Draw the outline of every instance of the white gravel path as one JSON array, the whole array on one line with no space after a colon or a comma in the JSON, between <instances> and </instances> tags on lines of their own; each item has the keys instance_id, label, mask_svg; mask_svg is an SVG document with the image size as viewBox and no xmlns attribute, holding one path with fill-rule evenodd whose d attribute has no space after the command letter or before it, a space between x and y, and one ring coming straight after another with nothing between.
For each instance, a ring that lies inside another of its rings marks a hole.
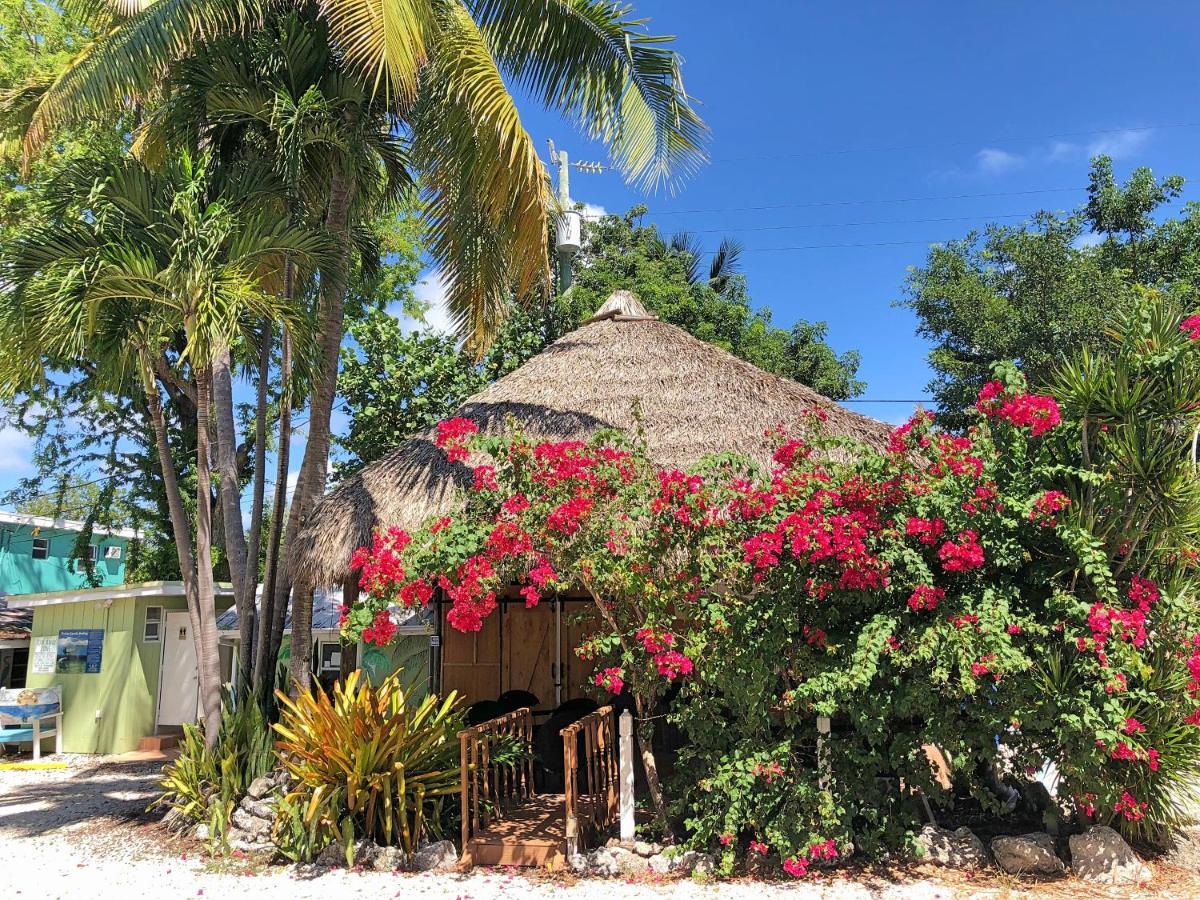
<instances>
[{"instance_id":1,"label":"white gravel path","mask_svg":"<svg viewBox=\"0 0 1200 900\"><path fill-rule=\"evenodd\" d=\"M466 875L426 874L414 875L334 870L307 876L290 868L249 865L243 860L209 860L195 843L169 836L144 809L154 794L158 764L105 762L75 757L66 770L0 772L0 898L182 898L186 897L332 900L400 898L419 900L482 900L501 897L566 900L866 900L942 900L967 897L998 898L1029 896L1029 884L950 885L932 880L887 881L880 878L856 881L834 875L819 882L760 883L741 880L716 884L690 881L630 882L597 879L574 881L502 870L478 870ZM1109 894L1081 892L1075 896L1133 896L1129 891ZM1158 896L1197 896L1173 891ZM1064 885L1048 886L1056 897Z\"/></svg>"}]
</instances>

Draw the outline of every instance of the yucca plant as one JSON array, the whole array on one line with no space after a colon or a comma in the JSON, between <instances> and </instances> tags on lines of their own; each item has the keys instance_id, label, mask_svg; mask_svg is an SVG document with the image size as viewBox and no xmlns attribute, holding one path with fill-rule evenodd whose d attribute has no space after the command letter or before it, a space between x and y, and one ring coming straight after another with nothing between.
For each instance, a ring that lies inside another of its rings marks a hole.
<instances>
[{"instance_id":1,"label":"yucca plant","mask_svg":"<svg viewBox=\"0 0 1200 900\"><path fill-rule=\"evenodd\" d=\"M357 670L336 685L330 696L319 687L294 699L277 692L282 718L274 727L278 735L277 750L292 779L291 791L281 801L274 837L284 853L294 858L307 859L333 841L346 848L349 864L356 837L368 838L381 845L395 845L411 856L426 834L439 839L442 801L460 790L457 732L462 726L459 697L453 692L443 699L431 695L412 705L401 686L401 672L394 673L375 687Z\"/></svg>"}]
</instances>

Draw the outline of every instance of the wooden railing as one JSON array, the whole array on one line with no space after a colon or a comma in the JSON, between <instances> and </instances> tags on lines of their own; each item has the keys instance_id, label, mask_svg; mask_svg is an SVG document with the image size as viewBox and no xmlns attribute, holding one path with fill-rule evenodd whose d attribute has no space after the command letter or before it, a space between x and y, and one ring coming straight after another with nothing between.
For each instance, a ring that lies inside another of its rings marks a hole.
<instances>
[{"instance_id":1,"label":"wooden railing","mask_svg":"<svg viewBox=\"0 0 1200 900\"><path fill-rule=\"evenodd\" d=\"M533 730L531 710L523 708L459 732L462 781L460 791L463 853L466 853L471 837L484 829L492 822L503 819L514 807L534 796L532 740Z\"/></svg>"},{"instance_id":2,"label":"wooden railing","mask_svg":"<svg viewBox=\"0 0 1200 900\"><path fill-rule=\"evenodd\" d=\"M564 744L564 782L567 854L569 858L579 853L583 842L587 842L615 822L618 815L618 786L619 772L616 718L613 707L603 707L560 731Z\"/></svg>"}]
</instances>

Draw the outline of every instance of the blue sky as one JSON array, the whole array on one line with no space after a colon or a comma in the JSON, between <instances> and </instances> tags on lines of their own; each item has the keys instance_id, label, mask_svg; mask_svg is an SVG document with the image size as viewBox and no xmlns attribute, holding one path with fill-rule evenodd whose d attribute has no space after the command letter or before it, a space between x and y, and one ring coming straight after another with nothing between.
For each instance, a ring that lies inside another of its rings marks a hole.
<instances>
[{"instance_id":1,"label":"blue sky","mask_svg":"<svg viewBox=\"0 0 1200 900\"><path fill-rule=\"evenodd\" d=\"M860 350L868 400L921 399L929 374L911 313L891 305L900 295L907 267L922 263L927 243L954 238L994 220L1015 223L1041 208L1068 210L1083 200L1088 156L1110 152L1121 177L1138 164L1200 180L1199 70L1195 64L1200 8L1184 3L1026 2L796 3L767 0L639 0L636 12L650 17L653 32L677 34L686 81L712 131L711 162L676 195L645 196L623 184L616 173L572 176L573 198L617 212L646 201L650 220L669 232L686 227L712 248L727 233L745 242L744 268L755 304L770 307L781 326L800 318L828 320L833 347ZM583 141L566 122L526 101L522 118L541 150L550 137L577 159L604 159L603 147ZM27 470L28 447L19 436L0 429L0 491ZM912 405L859 403L854 408L890 421L905 419ZM419 292L436 302L440 286L433 272ZM1182 200L1200 199L1200 191L1189 183ZM293 468L298 469L302 446L295 447Z\"/></svg>"}]
</instances>

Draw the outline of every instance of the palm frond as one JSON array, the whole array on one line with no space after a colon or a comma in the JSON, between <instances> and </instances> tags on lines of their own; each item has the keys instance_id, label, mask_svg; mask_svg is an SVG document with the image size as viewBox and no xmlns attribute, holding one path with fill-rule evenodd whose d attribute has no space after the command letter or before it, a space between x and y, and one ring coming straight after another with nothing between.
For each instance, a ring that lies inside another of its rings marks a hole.
<instances>
[{"instance_id":1,"label":"palm frond","mask_svg":"<svg viewBox=\"0 0 1200 900\"><path fill-rule=\"evenodd\" d=\"M322 0L322 13L329 23L331 37L344 53L348 65L363 72L369 84L398 106L407 107L417 96L420 73L428 58L428 49L435 21L432 5L424 0Z\"/></svg>"},{"instance_id":2,"label":"palm frond","mask_svg":"<svg viewBox=\"0 0 1200 900\"><path fill-rule=\"evenodd\" d=\"M414 117L413 157L423 176L431 250L450 285L448 303L452 322L474 352L485 350L505 317L507 298L513 290L522 298L535 288L548 286L547 225L549 179L484 39L466 11L452 5L441 24L438 43Z\"/></svg>"},{"instance_id":3,"label":"palm frond","mask_svg":"<svg viewBox=\"0 0 1200 900\"><path fill-rule=\"evenodd\" d=\"M722 239L718 249L711 260L708 281L709 285L719 294L724 295L728 289L733 278L740 273L740 258L744 248L743 244L730 236Z\"/></svg>"},{"instance_id":4,"label":"palm frond","mask_svg":"<svg viewBox=\"0 0 1200 900\"><path fill-rule=\"evenodd\" d=\"M679 57L669 45L673 38L645 32L647 20L631 18L629 6L600 0L463 0L477 21L497 61L506 72L549 107L573 117L589 137L603 139L625 177L642 187L676 186L706 161L707 128L695 111L682 83Z\"/></svg>"}]
</instances>

